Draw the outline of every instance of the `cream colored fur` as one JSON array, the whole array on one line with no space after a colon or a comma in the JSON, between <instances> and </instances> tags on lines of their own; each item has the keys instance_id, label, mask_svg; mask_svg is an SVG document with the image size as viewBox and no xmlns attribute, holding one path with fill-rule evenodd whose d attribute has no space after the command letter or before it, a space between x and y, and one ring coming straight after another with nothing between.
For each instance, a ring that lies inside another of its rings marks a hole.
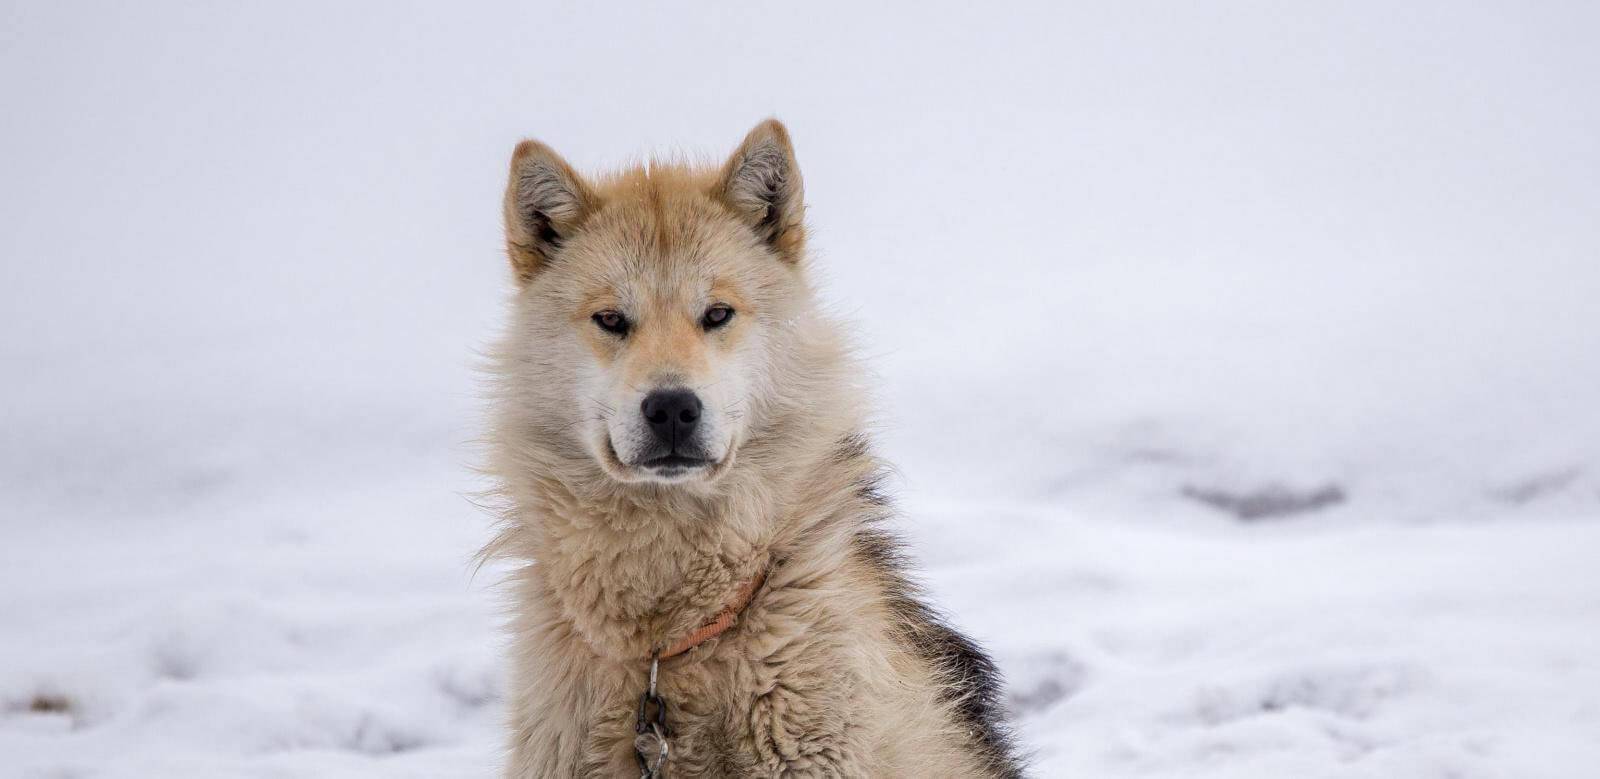
<instances>
[{"instance_id":1,"label":"cream colored fur","mask_svg":"<svg viewBox=\"0 0 1600 779\"><path fill-rule=\"evenodd\" d=\"M581 178L544 146L528 141L517 149L507 196L508 246L519 282L506 335L494 352L490 470L503 503L504 529L484 554L531 563L516 571L508 777L637 776L632 723L652 650L671 644L710 619L749 578L770 567L765 584L729 631L685 655L662 662L660 684L673 733L667 776L980 776L1001 773L960 718L937 670L906 643L894 596L898 575L861 554L858 536L883 510L870 488L880 468L859 438L865 424L856 371L836 325L819 313L806 277L801 180L785 130L773 120L759 126L720 171L658 164L591 181ZM633 472L606 441L628 431L617 415L637 415L638 394L664 376L702 390L724 449L720 465L698 478L664 481ZM627 306L640 320L626 340L608 336L589 319L597 307ZM710 299L737 298L734 323L714 333L689 326Z\"/></svg>"}]
</instances>

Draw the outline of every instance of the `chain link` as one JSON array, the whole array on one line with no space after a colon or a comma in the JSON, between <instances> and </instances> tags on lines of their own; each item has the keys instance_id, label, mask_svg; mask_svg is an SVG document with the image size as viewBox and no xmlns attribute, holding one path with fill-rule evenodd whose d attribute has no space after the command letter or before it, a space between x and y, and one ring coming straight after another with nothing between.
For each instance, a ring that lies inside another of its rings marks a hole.
<instances>
[{"instance_id":1,"label":"chain link","mask_svg":"<svg viewBox=\"0 0 1600 779\"><path fill-rule=\"evenodd\" d=\"M636 723L635 750L641 772L640 779L658 779L669 755L669 742L670 731L667 724L667 710L665 702L657 693L657 679L659 667L659 652L652 654L647 691L642 694L639 702ZM647 749L647 743L654 741L654 749Z\"/></svg>"}]
</instances>

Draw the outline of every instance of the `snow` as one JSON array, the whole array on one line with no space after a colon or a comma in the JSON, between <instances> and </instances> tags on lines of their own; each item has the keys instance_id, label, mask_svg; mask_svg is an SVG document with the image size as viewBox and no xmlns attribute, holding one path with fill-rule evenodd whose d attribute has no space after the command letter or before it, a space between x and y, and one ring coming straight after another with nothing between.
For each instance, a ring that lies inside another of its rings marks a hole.
<instances>
[{"instance_id":1,"label":"snow","mask_svg":"<svg viewBox=\"0 0 1600 779\"><path fill-rule=\"evenodd\" d=\"M1000 660L1036 775L1109 777L1590 777L1600 764L1600 162L1600 58L1590 4L1456 4L985 6L536 8L529 4L406 7L288 3L259 6L8 4L0 28L0 268L0 588L0 776L491 776L500 749L502 569L472 569L490 520L471 503L478 416L475 352L494 334L507 288L497 219L505 163L515 139L537 134L585 169L617 165L650 151L720 156L766 114L790 124L806 174L817 266L836 309L859 326L904 519L935 599Z\"/></svg>"}]
</instances>

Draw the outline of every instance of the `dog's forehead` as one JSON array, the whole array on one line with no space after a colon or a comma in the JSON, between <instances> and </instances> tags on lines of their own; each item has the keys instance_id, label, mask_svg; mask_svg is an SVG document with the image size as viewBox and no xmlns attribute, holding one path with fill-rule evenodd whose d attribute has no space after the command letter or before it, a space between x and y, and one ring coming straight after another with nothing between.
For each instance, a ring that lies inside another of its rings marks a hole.
<instances>
[{"instance_id":1,"label":"dog's forehead","mask_svg":"<svg viewBox=\"0 0 1600 779\"><path fill-rule=\"evenodd\" d=\"M581 244L587 285L610 290L618 294L659 299L704 295L709 287L741 277L741 265L760 260L747 229L723 206L709 196L709 182L646 175L621 179L603 190L602 205L585 226Z\"/></svg>"}]
</instances>

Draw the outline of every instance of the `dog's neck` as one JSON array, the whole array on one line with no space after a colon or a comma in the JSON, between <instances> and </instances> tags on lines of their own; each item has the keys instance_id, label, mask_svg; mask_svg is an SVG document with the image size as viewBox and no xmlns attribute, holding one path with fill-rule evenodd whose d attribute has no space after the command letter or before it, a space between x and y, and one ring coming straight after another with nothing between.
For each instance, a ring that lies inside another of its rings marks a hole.
<instances>
[{"instance_id":1,"label":"dog's neck","mask_svg":"<svg viewBox=\"0 0 1600 779\"><path fill-rule=\"evenodd\" d=\"M553 466L523 480L513 495L512 522L495 553L536 561L523 575L555 617L566 623L596 654L616 661L635 662L674 645L712 620L739 596L741 589L783 560L816 551L815 525L825 523L842 505L860 499L861 485L877 468L860 439L830 427L810 426L783 439L785 443L745 448L742 459L709 490L698 492L663 486L619 485ZM786 506L807 505L806 516L796 515Z\"/></svg>"},{"instance_id":2,"label":"dog's neck","mask_svg":"<svg viewBox=\"0 0 1600 779\"><path fill-rule=\"evenodd\" d=\"M733 485L713 496L689 496L671 488L606 490L582 496L560 479L541 479L537 491L535 542L533 571L553 607L597 653L618 660L644 658L694 632L729 603L743 584L755 578L770 563L771 528L775 526L774 505Z\"/></svg>"}]
</instances>

